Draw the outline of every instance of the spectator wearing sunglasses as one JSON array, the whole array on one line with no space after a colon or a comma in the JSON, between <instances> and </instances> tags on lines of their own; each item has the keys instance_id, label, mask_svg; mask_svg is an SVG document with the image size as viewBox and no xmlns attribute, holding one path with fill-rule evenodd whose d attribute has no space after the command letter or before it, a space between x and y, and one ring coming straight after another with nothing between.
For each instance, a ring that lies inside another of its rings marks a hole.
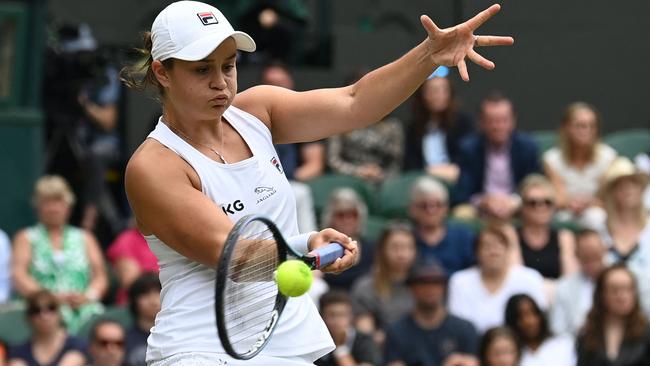
<instances>
[{"instance_id":1,"label":"spectator wearing sunglasses","mask_svg":"<svg viewBox=\"0 0 650 366\"><path fill-rule=\"evenodd\" d=\"M88 366L119 366L123 365L125 354L125 331L122 325L116 321L108 319L101 319L94 324L91 331L89 349L90 357L92 361Z\"/></svg>"},{"instance_id":2,"label":"spectator wearing sunglasses","mask_svg":"<svg viewBox=\"0 0 650 366\"><path fill-rule=\"evenodd\" d=\"M430 177L422 177L415 182L411 190L409 214L414 224L414 235L416 239L418 254L421 260L438 262L442 265L446 273L450 275L456 272L467 268L475 264L474 246L475 236L472 231L459 224L448 223L448 193L446 188L438 181Z\"/></svg>"},{"instance_id":3,"label":"spectator wearing sunglasses","mask_svg":"<svg viewBox=\"0 0 650 366\"><path fill-rule=\"evenodd\" d=\"M548 179L538 174L532 174L525 178L521 185L520 192L522 199L522 208L520 213L521 224L517 231L518 246L523 264L538 271L545 279L547 294L551 300L554 290L554 283L561 275L569 275L577 270L578 264L575 255L575 238L569 230L559 230L552 227L552 221L555 210L556 195L554 187Z\"/></svg>"},{"instance_id":4,"label":"spectator wearing sunglasses","mask_svg":"<svg viewBox=\"0 0 650 366\"><path fill-rule=\"evenodd\" d=\"M31 339L26 343L9 349L8 358L10 366L48 366L52 365L81 366L86 364L86 345L80 340L68 334L62 324L62 320L56 296L47 290L39 290L28 297L26 311L28 323L32 331Z\"/></svg>"}]
</instances>

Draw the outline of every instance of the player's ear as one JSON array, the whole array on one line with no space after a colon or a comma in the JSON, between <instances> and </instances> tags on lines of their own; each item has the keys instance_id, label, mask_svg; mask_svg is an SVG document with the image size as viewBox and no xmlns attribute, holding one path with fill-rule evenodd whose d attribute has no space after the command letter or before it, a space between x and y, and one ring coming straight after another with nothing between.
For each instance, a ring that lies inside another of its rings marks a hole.
<instances>
[{"instance_id":1,"label":"player's ear","mask_svg":"<svg viewBox=\"0 0 650 366\"><path fill-rule=\"evenodd\" d=\"M165 88L169 87L170 81L168 71L165 67L162 62L158 60L154 60L151 64L151 68L154 76L158 81L161 86Z\"/></svg>"}]
</instances>

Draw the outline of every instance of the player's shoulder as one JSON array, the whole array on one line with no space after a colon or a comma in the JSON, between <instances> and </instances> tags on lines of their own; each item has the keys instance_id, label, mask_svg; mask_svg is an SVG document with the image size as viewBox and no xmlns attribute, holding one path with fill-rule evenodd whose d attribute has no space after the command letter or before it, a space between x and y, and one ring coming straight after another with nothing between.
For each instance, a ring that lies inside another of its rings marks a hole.
<instances>
[{"instance_id":1,"label":"player's shoulder","mask_svg":"<svg viewBox=\"0 0 650 366\"><path fill-rule=\"evenodd\" d=\"M294 92L285 88L269 85L258 85L247 89L237 94L232 105L254 116L266 124L270 126L271 114L270 112L275 104L279 103L286 98L285 97Z\"/></svg>"},{"instance_id":2,"label":"player's shoulder","mask_svg":"<svg viewBox=\"0 0 650 366\"><path fill-rule=\"evenodd\" d=\"M126 167L125 180L127 187L127 192L130 185L134 184L145 185L172 181L178 179L184 179L195 174L191 168L181 157L158 141L154 139L146 139L133 154Z\"/></svg>"}]
</instances>

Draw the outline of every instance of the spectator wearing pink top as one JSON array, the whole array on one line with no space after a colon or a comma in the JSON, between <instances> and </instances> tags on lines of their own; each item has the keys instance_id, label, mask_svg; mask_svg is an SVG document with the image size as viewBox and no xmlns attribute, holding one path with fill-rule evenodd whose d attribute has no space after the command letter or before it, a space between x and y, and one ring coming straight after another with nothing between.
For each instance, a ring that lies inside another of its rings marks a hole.
<instances>
[{"instance_id":1,"label":"spectator wearing pink top","mask_svg":"<svg viewBox=\"0 0 650 366\"><path fill-rule=\"evenodd\" d=\"M109 247L107 253L107 257L111 263L119 281L120 287L116 296L116 304L122 305L127 303L127 290L140 275L147 272L154 272L158 273L159 269L157 258L150 249L146 241L140 232L135 228L130 228L122 232Z\"/></svg>"}]
</instances>

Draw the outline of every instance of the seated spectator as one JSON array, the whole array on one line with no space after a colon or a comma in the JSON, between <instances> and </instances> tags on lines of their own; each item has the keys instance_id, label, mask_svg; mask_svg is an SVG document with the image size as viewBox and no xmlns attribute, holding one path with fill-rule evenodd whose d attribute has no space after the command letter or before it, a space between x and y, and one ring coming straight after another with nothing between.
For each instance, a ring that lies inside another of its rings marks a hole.
<instances>
[{"instance_id":1,"label":"seated spectator","mask_svg":"<svg viewBox=\"0 0 650 366\"><path fill-rule=\"evenodd\" d=\"M580 268L578 272L562 277L557 283L555 300L550 312L550 323L553 332L557 334L567 334L575 337L583 325L589 310L592 306L593 293L596 281L601 271L605 269L604 257L605 253L605 247L598 233L592 230L586 229L578 234L576 240L576 255Z\"/></svg>"},{"instance_id":2,"label":"seated spectator","mask_svg":"<svg viewBox=\"0 0 650 366\"><path fill-rule=\"evenodd\" d=\"M116 305L124 305L127 301L127 291L138 277L145 272L158 272L159 270L157 258L150 249L146 241L135 225L134 219L130 228L124 231L120 234L110 246L107 251L107 258L111 263L115 273L119 281L120 286L116 295Z\"/></svg>"},{"instance_id":3,"label":"seated spectator","mask_svg":"<svg viewBox=\"0 0 650 366\"><path fill-rule=\"evenodd\" d=\"M330 196L329 200L323 211L321 222L323 228L331 227L343 233L345 233L353 239L357 241L359 254L359 261L357 265L339 274L325 274L324 278L331 287L349 290L352 284L355 280L369 272L371 267L374 256L374 241L363 235L368 213L367 207L365 203L353 189L345 187L336 189Z\"/></svg>"},{"instance_id":4,"label":"seated spectator","mask_svg":"<svg viewBox=\"0 0 650 366\"><path fill-rule=\"evenodd\" d=\"M419 258L425 261L430 260L438 261L444 268L447 274L451 275L455 272L469 267L475 263L474 249L475 237L473 232L459 224L447 223L448 205L448 191L441 183L430 177L424 177L417 180L411 189L409 209L409 214L414 224L414 230Z\"/></svg>"},{"instance_id":5,"label":"seated spectator","mask_svg":"<svg viewBox=\"0 0 650 366\"><path fill-rule=\"evenodd\" d=\"M145 273L138 278L129 289L129 307L133 322L133 327L126 333L125 366L137 366L146 364L147 339L151 329L154 325L156 316L161 307L160 298L161 285L157 274L153 273Z\"/></svg>"},{"instance_id":6,"label":"seated spectator","mask_svg":"<svg viewBox=\"0 0 650 366\"><path fill-rule=\"evenodd\" d=\"M404 140L403 126L401 121L394 117L387 117L382 120L367 127L342 134L331 136L327 141L327 151L328 165L332 172L342 174L355 176L371 183L378 184L399 174L401 170L405 147ZM365 73L358 71L346 80L345 85L352 85L363 77Z\"/></svg>"},{"instance_id":7,"label":"seated spectator","mask_svg":"<svg viewBox=\"0 0 650 366\"><path fill-rule=\"evenodd\" d=\"M125 332L123 326L119 323L112 320L104 319L96 322L92 327L90 335L89 354L91 362L88 366L122 366L125 356ZM144 363L139 365L146 365Z\"/></svg>"},{"instance_id":8,"label":"seated spectator","mask_svg":"<svg viewBox=\"0 0 650 366\"><path fill-rule=\"evenodd\" d=\"M542 175L534 174L527 177L522 183L520 193L522 199L521 220L521 225L517 232L519 247L524 265L537 270L544 278L552 280L558 279L562 275L567 275L575 271L577 266L575 255L574 235L569 230L558 230L551 227L555 204L555 191L550 182Z\"/></svg>"},{"instance_id":9,"label":"seated spectator","mask_svg":"<svg viewBox=\"0 0 650 366\"><path fill-rule=\"evenodd\" d=\"M420 87L414 94L413 113L413 120L407 128L406 135L404 170L412 170L425 171L433 176L453 183L457 181L459 174L458 160L460 141L473 130L473 121L471 117L459 111L459 102L451 81L447 78L448 68L440 66Z\"/></svg>"},{"instance_id":10,"label":"seated spectator","mask_svg":"<svg viewBox=\"0 0 650 366\"><path fill-rule=\"evenodd\" d=\"M522 207L520 212L521 222L520 226L517 230L517 244L515 248L521 253L521 263L530 268L537 270L545 279L545 285L548 299L551 303L555 292L555 281L562 275L567 275L577 270L577 262L575 256L575 246L573 233L568 230L558 230L552 227L552 223L555 201L555 194L553 186L544 176L537 174L532 174L522 182L520 193L522 200Z\"/></svg>"},{"instance_id":11,"label":"seated spectator","mask_svg":"<svg viewBox=\"0 0 650 366\"><path fill-rule=\"evenodd\" d=\"M389 117L368 127L343 134L333 136L328 139L327 149L328 165L332 172L355 176L371 183L378 184L400 173L404 146L403 128L400 119Z\"/></svg>"},{"instance_id":12,"label":"seated spectator","mask_svg":"<svg viewBox=\"0 0 650 366\"><path fill-rule=\"evenodd\" d=\"M471 366L476 365L477 361L476 357L478 338L475 328L468 321L449 314L445 307L445 292L447 277L442 267L438 263L418 264L409 274L407 282L415 301L415 306L413 312L388 328L385 346L385 361L388 366L403 366L410 365L433 366L441 365L460 366Z\"/></svg>"},{"instance_id":13,"label":"seated spectator","mask_svg":"<svg viewBox=\"0 0 650 366\"><path fill-rule=\"evenodd\" d=\"M511 296L505 308L505 322L507 326L513 329L523 347L522 356L520 366L545 366L549 365L558 366L575 366L574 338L567 336L552 336L545 314L530 296L523 294Z\"/></svg>"},{"instance_id":14,"label":"seated spectator","mask_svg":"<svg viewBox=\"0 0 650 366\"><path fill-rule=\"evenodd\" d=\"M283 172L291 184L296 200L299 232L308 232L317 230L316 218L311 190L304 182L322 175L325 169L325 144L319 140L315 142L284 144L276 144L275 147L282 166ZM276 86L292 90L294 89L294 82L291 72L286 64L279 62L272 62L263 67L260 77L260 84Z\"/></svg>"},{"instance_id":15,"label":"seated spectator","mask_svg":"<svg viewBox=\"0 0 650 366\"><path fill-rule=\"evenodd\" d=\"M648 186L649 176L638 171L627 158L619 157L615 161L606 172L604 176L601 193L607 215L606 224L602 231L601 235L608 250L606 262L610 264L624 262L636 276L641 296L641 303L646 316L650 316L650 257L650 220L642 202L642 196L644 189Z\"/></svg>"},{"instance_id":16,"label":"seated spectator","mask_svg":"<svg viewBox=\"0 0 650 366\"><path fill-rule=\"evenodd\" d=\"M0 230L0 304L7 302L11 296L11 244L8 236L4 231Z\"/></svg>"},{"instance_id":17,"label":"seated spectator","mask_svg":"<svg viewBox=\"0 0 650 366\"><path fill-rule=\"evenodd\" d=\"M351 293L356 320L356 326L361 332L372 333L376 342L382 345L384 338L384 330L386 326L398 320L413 309L413 300L405 281L416 256L415 240L409 226L392 222L385 227L377 243L372 271L358 279L352 287Z\"/></svg>"},{"instance_id":18,"label":"seated spectator","mask_svg":"<svg viewBox=\"0 0 650 366\"><path fill-rule=\"evenodd\" d=\"M320 298L319 305L321 315L334 341L336 348L332 353L322 357L314 363L317 366L335 366L342 365L377 366L381 365L381 351L370 335L357 331L353 325L352 303L348 293L340 290L334 290L325 294Z\"/></svg>"},{"instance_id":19,"label":"seated spectator","mask_svg":"<svg viewBox=\"0 0 650 366\"><path fill-rule=\"evenodd\" d=\"M521 349L517 338L513 331L507 327L496 327L488 329L481 339L479 350L479 366L519 366L519 362L521 358Z\"/></svg>"},{"instance_id":20,"label":"seated spectator","mask_svg":"<svg viewBox=\"0 0 650 366\"><path fill-rule=\"evenodd\" d=\"M61 305L61 313L68 332L75 334L92 316L103 313L103 307L99 301L107 290L107 281L102 254L96 240L92 234L84 230L68 225L68 217L75 198L65 181L60 176L45 176L37 180L34 197L38 219L38 223L21 231L15 236L12 272L15 289L24 297L42 289L48 289L56 295Z\"/></svg>"},{"instance_id":21,"label":"seated spectator","mask_svg":"<svg viewBox=\"0 0 650 366\"><path fill-rule=\"evenodd\" d=\"M560 218L564 220L575 220L583 226L593 228L601 224L604 218L604 214L597 196L598 184L603 174L617 156L615 150L599 141L600 117L597 111L592 105L582 102L576 102L569 105L566 110L561 125L559 135L559 146L554 147L544 153L543 160L545 173L551 180L557 191L557 206L561 209Z\"/></svg>"},{"instance_id":22,"label":"seated spectator","mask_svg":"<svg viewBox=\"0 0 650 366\"><path fill-rule=\"evenodd\" d=\"M524 293L528 294L546 309L547 303L545 296L543 277L535 270L522 266L509 263L509 242L507 236L498 228L489 226L481 231L477 240L476 249L477 265L455 273L450 279L448 300L450 313L459 317L469 320L481 334L491 327L503 325L505 307L508 300L513 294Z\"/></svg>"},{"instance_id":23,"label":"seated spectator","mask_svg":"<svg viewBox=\"0 0 650 366\"><path fill-rule=\"evenodd\" d=\"M26 312L27 320L32 332L30 340L24 344L9 348L8 356L9 366L48 366L52 365L81 366L86 365L86 344L73 336L68 335L63 325L58 301L56 296L47 290L39 290L34 292L26 299L27 305Z\"/></svg>"},{"instance_id":24,"label":"seated spectator","mask_svg":"<svg viewBox=\"0 0 650 366\"><path fill-rule=\"evenodd\" d=\"M536 143L528 136L515 130L516 120L514 108L511 100L499 94L492 94L482 101L480 111L480 133L469 136L462 141L459 150L459 159L460 175L455 192L455 204L465 204L455 208L454 215L461 217L476 217L477 213L503 221L509 220L519 207L520 200L515 190L526 176L540 170Z\"/></svg>"},{"instance_id":25,"label":"seated spectator","mask_svg":"<svg viewBox=\"0 0 650 366\"><path fill-rule=\"evenodd\" d=\"M593 299L593 306L589 313L584 327L578 339L578 366L635 366L650 365L650 326L640 307L639 296L634 275L623 264L617 264L603 271L597 281Z\"/></svg>"}]
</instances>

